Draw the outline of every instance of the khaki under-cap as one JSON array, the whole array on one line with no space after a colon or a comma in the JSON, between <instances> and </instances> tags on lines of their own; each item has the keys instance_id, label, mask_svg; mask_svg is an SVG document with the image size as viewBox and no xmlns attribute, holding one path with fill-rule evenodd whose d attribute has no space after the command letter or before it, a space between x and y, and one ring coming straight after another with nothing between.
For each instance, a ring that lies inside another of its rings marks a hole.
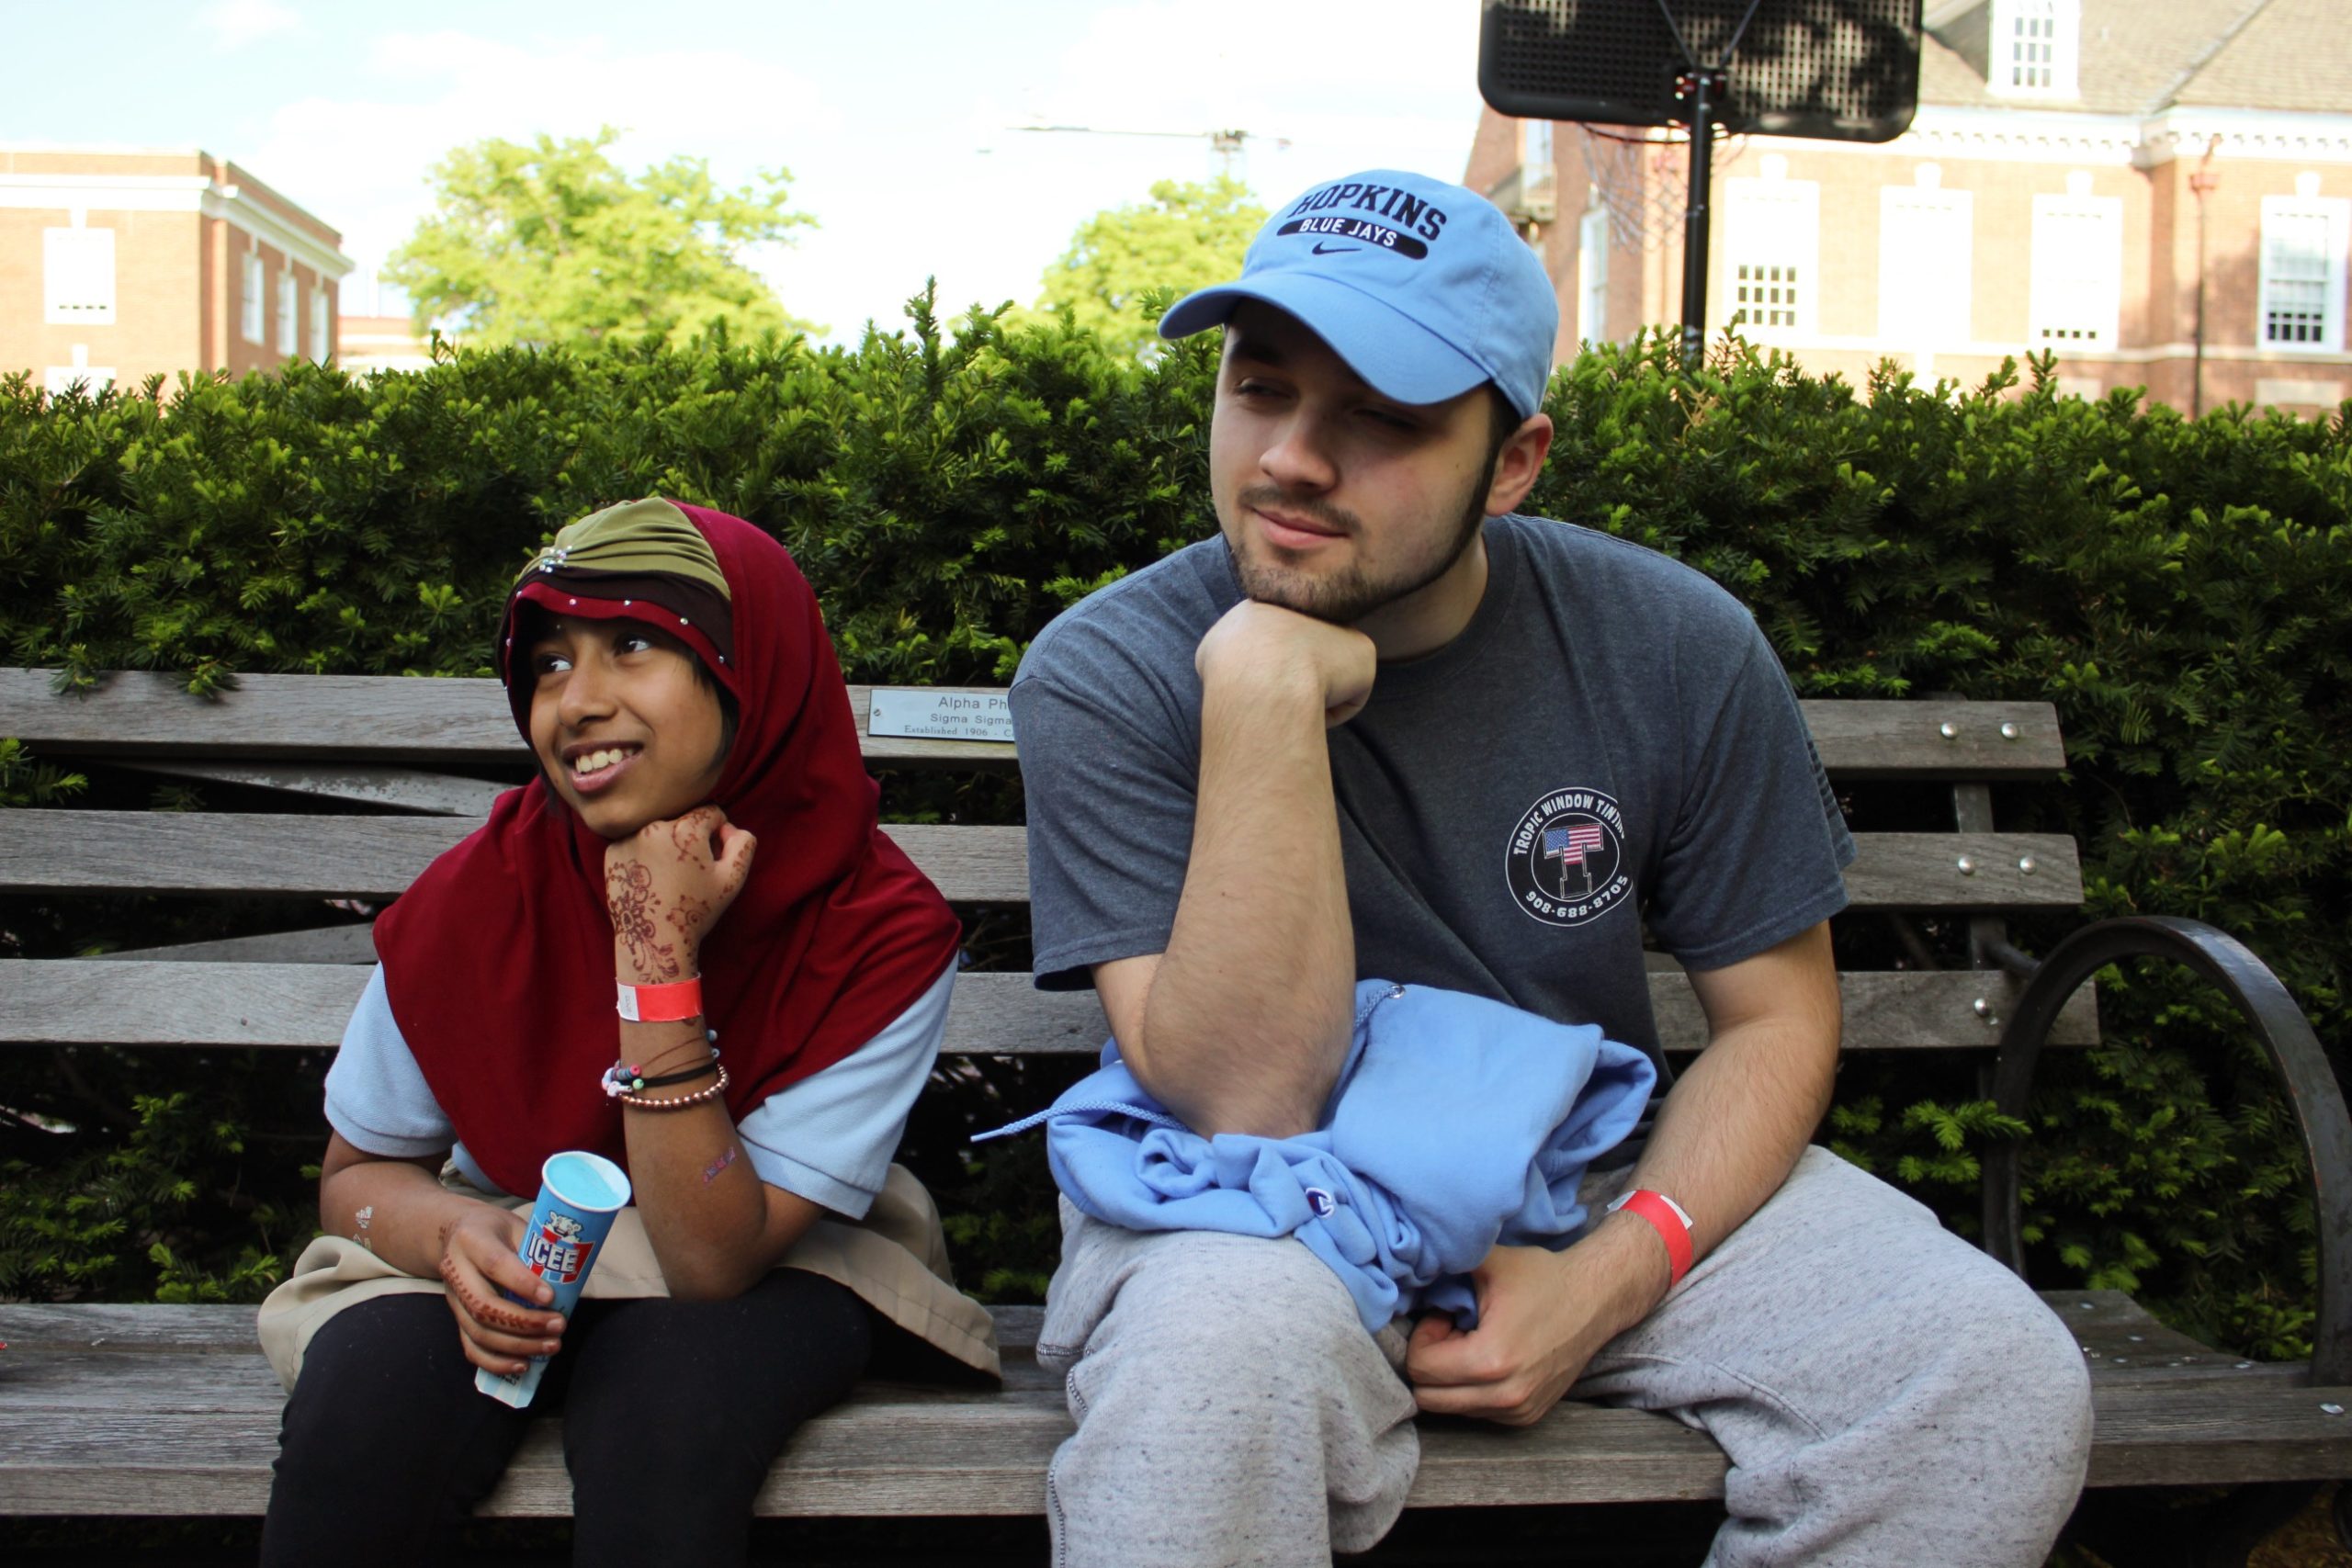
<instances>
[{"instance_id":1,"label":"khaki under-cap","mask_svg":"<svg viewBox=\"0 0 2352 1568\"><path fill-rule=\"evenodd\" d=\"M566 525L517 577L518 585L536 573L551 573L570 570L620 576L668 574L694 581L731 603L731 594L710 543L677 506L665 499L650 498L618 503Z\"/></svg>"}]
</instances>

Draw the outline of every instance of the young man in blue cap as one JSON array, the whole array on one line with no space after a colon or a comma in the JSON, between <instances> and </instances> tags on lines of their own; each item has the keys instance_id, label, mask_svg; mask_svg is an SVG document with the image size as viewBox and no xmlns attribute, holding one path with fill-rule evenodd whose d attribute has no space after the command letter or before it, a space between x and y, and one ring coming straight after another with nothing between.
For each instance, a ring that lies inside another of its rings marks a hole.
<instances>
[{"instance_id":1,"label":"young man in blue cap","mask_svg":"<svg viewBox=\"0 0 2352 1568\"><path fill-rule=\"evenodd\" d=\"M1496 209L1468 189L1378 170L1317 187L1269 220L1236 282L1193 293L1167 314L1164 336L1224 327L1210 454L1219 533L1085 600L1035 640L1011 692L1026 781L1038 983L1096 987L1129 1068L1196 1131L1286 1135L1313 1128L1348 1047L1353 983L1366 976L1480 993L1657 1051L1642 933L1682 962L1709 1023L1710 1047L1666 1091L1617 1168L1587 1179L1598 1222L1565 1250L1498 1247L1478 1272L1478 1327L1431 1318L1366 1336L1337 1276L1292 1239L1122 1231L1064 1208L1065 1243L1037 1351L1067 1378L1076 1432L1056 1455L1047 1495L1058 1561L1082 1565L1304 1564L1372 1546L1396 1520L1417 1464L1416 1410L1529 1424L1566 1395L1668 1411L1713 1434L1733 1461L1716 1564L2038 1564L2074 1503L2088 1452L2088 1383L2072 1337L2015 1278L1894 1191L1807 1143L1829 1100L1840 1018L1827 930L1853 851L1783 673L1747 613L1697 572L1605 534L1519 515L1553 435L1542 407L1557 309L1543 268Z\"/></svg>"}]
</instances>

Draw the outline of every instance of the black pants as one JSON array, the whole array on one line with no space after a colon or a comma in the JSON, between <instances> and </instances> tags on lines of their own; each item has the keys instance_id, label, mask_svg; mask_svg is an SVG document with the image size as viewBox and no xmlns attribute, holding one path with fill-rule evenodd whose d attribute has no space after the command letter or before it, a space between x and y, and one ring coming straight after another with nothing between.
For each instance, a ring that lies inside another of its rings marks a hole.
<instances>
[{"instance_id":1,"label":"black pants","mask_svg":"<svg viewBox=\"0 0 2352 1568\"><path fill-rule=\"evenodd\" d=\"M532 1418L560 1409L574 1501L575 1564L741 1563L747 1555L751 1506L773 1461L799 1424L842 1399L864 1371L873 1348L874 1323L865 1305L843 1286L804 1270L780 1269L730 1302L582 1302L529 1410L517 1411L476 1391L447 1301L437 1293L382 1297L337 1313L314 1336L286 1411L261 1551L264 1564L411 1564L433 1561L498 1480Z\"/></svg>"}]
</instances>

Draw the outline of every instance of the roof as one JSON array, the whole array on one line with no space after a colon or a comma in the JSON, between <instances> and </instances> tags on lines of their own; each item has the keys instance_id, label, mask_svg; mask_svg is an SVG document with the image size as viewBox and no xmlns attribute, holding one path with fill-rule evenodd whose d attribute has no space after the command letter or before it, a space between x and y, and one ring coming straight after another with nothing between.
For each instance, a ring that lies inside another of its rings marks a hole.
<instances>
[{"instance_id":1,"label":"roof","mask_svg":"<svg viewBox=\"0 0 2352 1568\"><path fill-rule=\"evenodd\" d=\"M2175 94L2174 102L2208 107L2249 107L2333 113L2352 113L2352 37L2337 0L2270 0Z\"/></svg>"},{"instance_id":2,"label":"roof","mask_svg":"<svg viewBox=\"0 0 2352 1568\"><path fill-rule=\"evenodd\" d=\"M1993 93L1985 83L1991 3L1939 6L1933 28L1922 38L1920 103L2147 116L2178 105L2352 114L2352 31L2342 25L2337 0L2082 0L2077 99L2027 98Z\"/></svg>"}]
</instances>

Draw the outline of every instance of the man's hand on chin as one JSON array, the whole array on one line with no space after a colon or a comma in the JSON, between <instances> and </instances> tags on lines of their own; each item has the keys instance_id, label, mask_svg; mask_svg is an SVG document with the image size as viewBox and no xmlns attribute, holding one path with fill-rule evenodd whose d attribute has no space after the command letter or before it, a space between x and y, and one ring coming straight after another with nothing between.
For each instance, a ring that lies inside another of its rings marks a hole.
<instances>
[{"instance_id":1,"label":"man's hand on chin","mask_svg":"<svg viewBox=\"0 0 2352 1568\"><path fill-rule=\"evenodd\" d=\"M1376 652L1370 637L1351 627L1333 625L1279 605L1244 599L1224 614L1196 647L1194 664L1205 686L1234 682L1296 681L1316 693L1329 728L1344 723L1361 710L1369 698L1376 673Z\"/></svg>"},{"instance_id":2,"label":"man's hand on chin","mask_svg":"<svg viewBox=\"0 0 2352 1568\"><path fill-rule=\"evenodd\" d=\"M1471 1275L1479 1303L1479 1326L1464 1333L1442 1313L1419 1321L1409 1341L1405 1371L1422 1412L1478 1417L1511 1426L1532 1426L1563 1397L1602 1346L1645 1316L1667 1289L1668 1270L1662 1246L1638 1219L1632 1229L1613 1216L1576 1245L1557 1254L1541 1247L1497 1247Z\"/></svg>"}]
</instances>

